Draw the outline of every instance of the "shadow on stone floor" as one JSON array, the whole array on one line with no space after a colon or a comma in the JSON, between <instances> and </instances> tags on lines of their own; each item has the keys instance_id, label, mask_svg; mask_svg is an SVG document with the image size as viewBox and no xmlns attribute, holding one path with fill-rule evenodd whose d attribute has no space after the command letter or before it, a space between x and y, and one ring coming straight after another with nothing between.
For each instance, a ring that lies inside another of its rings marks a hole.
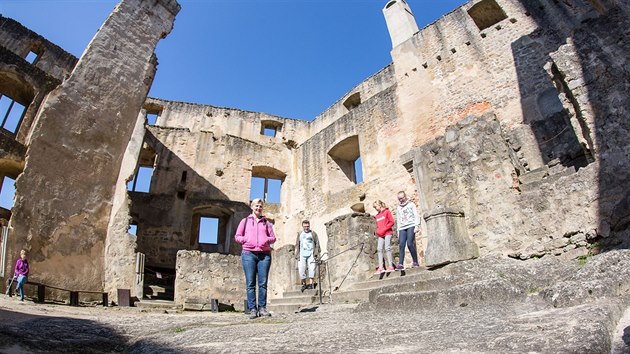
<instances>
[{"instance_id":1,"label":"shadow on stone floor","mask_svg":"<svg viewBox=\"0 0 630 354\"><path fill-rule=\"evenodd\" d=\"M129 348L128 337L114 328L90 320L64 317L35 315L0 309L0 352L25 353L94 353L127 352ZM152 352L176 352L175 350L143 340L142 348L151 348ZM134 347L139 344L135 342Z\"/></svg>"}]
</instances>

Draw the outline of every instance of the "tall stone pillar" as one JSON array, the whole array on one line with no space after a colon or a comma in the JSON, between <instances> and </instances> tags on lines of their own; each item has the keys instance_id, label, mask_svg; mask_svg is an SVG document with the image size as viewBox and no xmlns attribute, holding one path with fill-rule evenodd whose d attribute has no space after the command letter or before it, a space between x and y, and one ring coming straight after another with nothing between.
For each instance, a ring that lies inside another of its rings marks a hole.
<instances>
[{"instance_id":1,"label":"tall stone pillar","mask_svg":"<svg viewBox=\"0 0 630 354\"><path fill-rule=\"evenodd\" d=\"M12 217L10 259L7 267L11 267L21 247L30 250L31 279L63 288L102 291L104 283L104 253L108 224L121 163L156 70L155 48L159 40L169 33L180 7L176 0L123 0L106 20L83 54L69 78L49 94L35 120L35 126L30 136L25 169L16 182L16 199Z\"/></svg>"},{"instance_id":2,"label":"tall stone pillar","mask_svg":"<svg viewBox=\"0 0 630 354\"><path fill-rule=\"evenodd\" d=\"M465 221L463 211L451 208L437 208L428 212L423 215L427 226L428 240L427 248L425 251L425 261L427 267L433 267L468 259L477 258L479 254L478 246L469 238Z\"/></svg>"}]
</instances>

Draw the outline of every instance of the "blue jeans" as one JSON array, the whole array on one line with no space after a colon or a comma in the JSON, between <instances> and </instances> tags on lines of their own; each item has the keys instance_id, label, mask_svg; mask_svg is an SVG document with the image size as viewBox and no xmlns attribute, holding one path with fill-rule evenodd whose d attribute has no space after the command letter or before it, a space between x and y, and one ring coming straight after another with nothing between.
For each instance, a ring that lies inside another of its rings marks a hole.
<instances>
[{"instance_id":1,"label":"blue jeans","mask_svg":"<svg viewBox=\"0 0 630 354\"><path fill-rule=\"evenodd\" d=\"M247 310L256 309L256 277L258 280L258 309L266 307L267 293L267 283L271 262L271 257L270 253L254 253L247 251L243 251L241 255L241 260L245 275L247 300L248 306Z\"/></svg>"},{"instance_id":2,"label":"blue jeans","mask_svg":"<svg viewBox=\"0 0 630 354\"><path fill-rule=\"evenodd\" d=\"M24 297L24 288L23 290L24 283L28 282L27 281L27 277L23 275L19 275L17 279L17 283L16 290L19 290L20 296L20 300L23 301Z\"/></svg>"},{"instance_id":3,"label":"blue jeans","mask_svg":"<svg viewBox=\"0 0 630 354\"><path fill-rule=\"evenodd\" d=\"M418 263L418 259L416 247L415 242L415 226L398 231L399 237L399 264L404 265L405 245L407 246L409 250L414 263Z\"/></svg>"}]
</instances>

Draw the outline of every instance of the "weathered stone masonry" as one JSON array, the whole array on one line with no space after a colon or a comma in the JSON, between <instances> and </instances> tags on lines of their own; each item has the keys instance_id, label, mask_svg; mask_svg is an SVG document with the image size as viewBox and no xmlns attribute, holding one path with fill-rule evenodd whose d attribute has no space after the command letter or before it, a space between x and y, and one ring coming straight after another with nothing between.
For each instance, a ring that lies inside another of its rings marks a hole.
<instances>
[{"instance_id":1,"label":"weathered stone masonry","mask_svg":"<svg viewBox=\"0 0 630 354\"><path fill-rule=\"evenodd\" d=\"M172 273L176 303L205 302L213 295L238 305L243 284L229 280L240 275L238 256L241 248L232 241L237 222L248 213L249 186L252 176L282 180L281 203L266 205L278 236L270 292L273 298L295 285L291 246L302 219L308 218L330 256L359 241L369 243L369 218L351 213L350 206L372 212L372 201L382 199L395 211L397 191L406 190L427 217L440 215L440 210L457 210L457 228L479 248L480 255L496 254L522 259L550 255L573 258L597 251L628 247L630 215L628 128L628 32L629 1L473 0L418 32L406 2L391 0L383 8L393 42L392 63L358 85L310 122L247 111L146 97L156 63L151 55L156 42L168 32L179 7L173 2L158 2L149 16L144 2L124 1L108 20L66 81L60 83L75 64L61 51L52 68L21 63L26 42L37 36L6 18L0 32L0 89L7 90L16 74L28 94L13 98L30 105L15 140L24 147L7 148L2 156L8 175L18 176L16 204L11 219L10 263L20 246L31 249L35 272L47 281L114 292L118 288L143 289L136 276L136 254L144 254L147 268ZM340 259L331 276L338 287L347 273L350 281L360 281L372 270L374 244L361 252L361 264L352 266L350 258ZM127 192L126 185L140 165L154 169L149 193ZM199 217L219 218L219 239L216 245L198 243ZM67 168L82 172L82 180L50 170L50 160L61 166L64 160L74 163ZM436 223L423 224L419 247L426 248ZM364 182L355 184L352 162L361 157ZM63 259L73 259L78 269L58 267ZM138 237L126 233L129 222L138 224ZM158 116L154 125L145 124L147 113ZM118 69L134 74L121 83ZM261 134L265 127L276 130L275 138ZM139 31L134 21L142 23L150 29ZM41 107L43 97L55 87ZM24 168L25 148L29 157Z\"/></svg>"}]
</instances>

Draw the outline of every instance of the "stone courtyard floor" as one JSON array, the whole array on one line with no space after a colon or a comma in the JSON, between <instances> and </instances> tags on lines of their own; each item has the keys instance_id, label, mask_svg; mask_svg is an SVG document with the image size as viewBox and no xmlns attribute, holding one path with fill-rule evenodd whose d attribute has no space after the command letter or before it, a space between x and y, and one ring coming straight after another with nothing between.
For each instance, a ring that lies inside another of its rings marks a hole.
<instances>
[{"instance_id":1,"label":"stone courtyard floor","mask_svg":"<svg viewBox=\"0 0 630 354\"><path fill-rule=\"evenodd\" d=\"M269 318L248 319L241 313L181 312L149 311L136 308L108 307L74 307L50 304L38 304L28 301L21 303L16 299L0 295L0 352L5 353L207 353L236 352L240 353L267 352L289 353L300 352L460 353L515 353L520 352L559 353L630 353L630 313L622 303L614 300L564 309L543 308L535 302L511 305L473 306L426 312L418 312L411 309L383 312L371 311L357 312L352 304L315 306L308 312L275 315ZM617 327L612 345L610 339L610 320L615 312L625 311L625 315Z\"/></svg>"}]
</instances>

